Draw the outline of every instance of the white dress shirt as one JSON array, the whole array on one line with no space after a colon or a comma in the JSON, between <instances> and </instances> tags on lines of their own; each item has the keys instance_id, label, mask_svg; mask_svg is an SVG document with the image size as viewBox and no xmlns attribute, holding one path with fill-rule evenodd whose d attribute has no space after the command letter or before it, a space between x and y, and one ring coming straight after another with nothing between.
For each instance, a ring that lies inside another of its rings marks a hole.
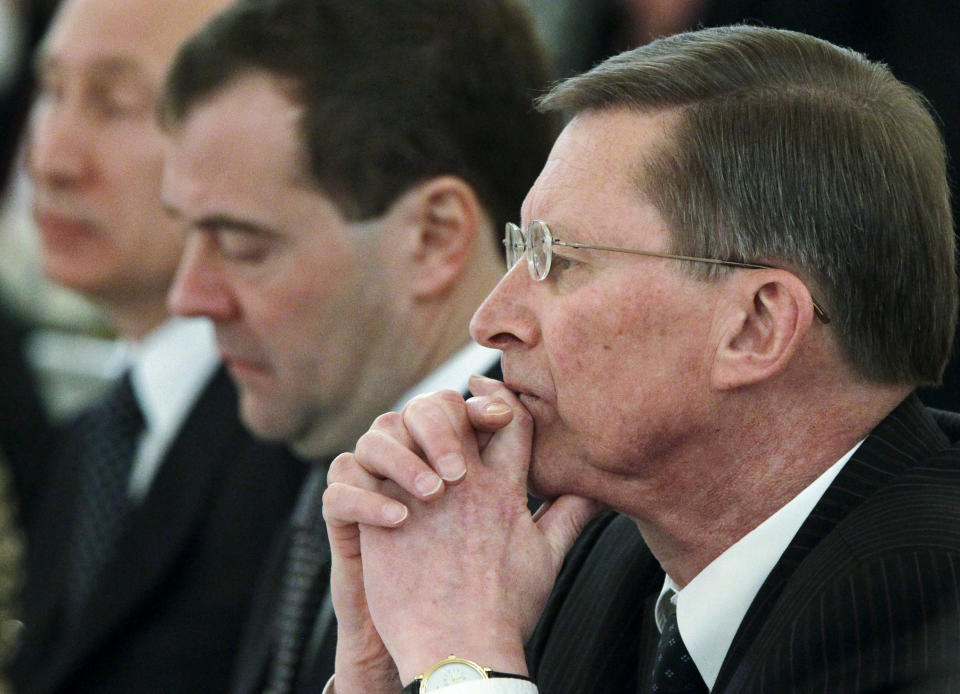
<instances>
[{"instance_id":1,"label":"white dress shirt","mask_svg":"<svg viewBox=\"0 0 960 694\"><path fill-rule=\"evenodd\" d=\"M397 412L401 411L407 402L416 396L441 390L452 390L462 393L467 392L470 377L475 374L483 375L495 365L501 356L501 351L483 346L471 341L443 364L401 396L392 409Z\"/></svg>"},{"instance_id":2,"label":"white dress shirt","mask_svg":"<svg viewBox=\"0 0 960 694\"><path fill-rule=\"evenodd\" d=\"M144 431L139 441L133 466L130 475L128 492L134 503L141 503L146 496L164 457L185 419L219 363L213 329L209 321L201 318L174 318L168 320L140 342L122 342L118 348L118 372L130 367L132 385L144 417Z\"/></svg>"},{"instance_id":3,"label":"white dress shirt","mask_svg":"<svg viewBox=\"0 0 960 694\"><path fill-rule=\"evenodd\" d=\"M665 610L662 604L664 600L671 599L675 602L679 630L684 643L708 688L712 690L723 661L742 620L765 580L801 526L840 471L862 442L861 441L790 501L715 559L681 590L671 578L667 575L655 612L658 629L662 630Z\"/></svg>"}]
</instances>

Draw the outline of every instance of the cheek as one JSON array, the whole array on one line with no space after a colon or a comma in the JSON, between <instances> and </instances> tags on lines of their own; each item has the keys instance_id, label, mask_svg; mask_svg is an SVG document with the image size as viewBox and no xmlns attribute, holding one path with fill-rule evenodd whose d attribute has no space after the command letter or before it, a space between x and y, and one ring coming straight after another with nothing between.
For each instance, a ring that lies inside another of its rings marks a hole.
<instances>
[{"instance_id":1,"label":"cheek","mask_svg":"<svg viewBox=\"0 0 960 694\"><path fill-rule=\"evenodd\" d=\"M649 350L663 329L639 307L623 303L597 300L590 302L554 328L548 349L559 380L575 384L586 394L602 391L613 398L622 384L627 383L629 375L644 371L649 365Z\"/></svg>"},{"instance_id":2,"label":"cheek","mask_svg":"<svg viewBox=\"0 0 960 694\"><path fill-rule=\"evenodd\" d=\"M283 275L284 282L248 286L243 310L246 324L273 355L276 363L296 372L316 369L316 363L329 363L332 349L342 342L337 334L350 327L351 321L348 315L336 310L336 286L322 273L303 274L298 271Z\"/></svg>"},{"instance_id":3,"label":"cheek","mask_svg":"<svg viewBox=\"0 0 960 694\"><path fill-rule=\"evenodd\" d=\"M125 199L136 200L141 212L156 209L158 214L162 214L161 197L164 147L164 139L153 125L141 125L111 129L98 139L99 159L102 174L110 179L118 199L118 204L123 205Z\"/></svg>"},{"instance_id":4,"label":"cheek","mask_svg":"<svg viewBox=\"0 0 960 694\"><path fill-rule=\"evenodd\" d=\"M683 340L673 341L669 318L662 313L648 310L653 303L645 298L627 295L614 301L597 299L583 304L582 309L575 312L563 311L571 317L544 335L556 392L558 414L565 424L590 449L608 449L636 436L634 429L649 418L659 405L671 409L667 402L677 391L678 369L683 360Z\"/></svg>"}]
</instances>

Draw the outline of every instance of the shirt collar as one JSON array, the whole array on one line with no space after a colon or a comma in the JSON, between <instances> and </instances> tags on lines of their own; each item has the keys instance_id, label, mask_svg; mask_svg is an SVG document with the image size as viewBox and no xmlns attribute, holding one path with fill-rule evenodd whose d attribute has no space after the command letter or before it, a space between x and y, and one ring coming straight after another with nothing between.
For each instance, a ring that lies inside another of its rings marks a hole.
<instances>
[{"instance_id":1,"label":"shirt collar","mask_svg":"<svg viewBox=\"0 0 960 694\"><path fill-rule=\"evenodd\" d=\"M670 577L666 577L655 610L656 625L661 631L668 611L666 600L675 601L679 629L684 643L709 689L713 688L724 659L742 620L761 587L792 539L844 465L861 444L862 440L795 497L715 559L681 590Z\"/></svg>"},{"instance_id":2,"label":"shirt collar","mask_svg":"<svg viewBox=\"0 0 960 694\"><path fill-rule=\"evenodd\" d=\"M467 391L470 375L485 373L496 364L501 355L500 351L484 347L472 341L425 378L404 393L393 406L392 411L400 412L407 402L414 397L439 390L448 389L463 393ZM325 473L321 474L317 467L307 480L294 513L294 523L307 523L314 515L310 500L318 495L316 490L325 484ZM313 491L306 491L308 487Z\"/></svg>"},{"instance_id":3,"label":"shirt collar","mask_svg":"<svg viewBox=\"0 0 960 694\"><path fill-rule=\"evenodd\" d=\"M138 343L128 343L128 362L130 366L133 387L142 408L148 429L164 429L179 425L175 420L188 410L190 405L219 362L212 325L207 319L174 317L168 320Z\"/></svg>"},{"instance_id":4,"label":"shirt collar","mask_svg":"<svg viewBox=\"0 0 960 694\"><path fill-rule=\"evenodd\" d=\"M499 350L488 348L471 341L437 369L402 395L391 410L399 412L409 400L418 395L448 389L463 393L467 391L470 376L487 372L499 359L501 354Z\"/></svg>"}]
</instances>

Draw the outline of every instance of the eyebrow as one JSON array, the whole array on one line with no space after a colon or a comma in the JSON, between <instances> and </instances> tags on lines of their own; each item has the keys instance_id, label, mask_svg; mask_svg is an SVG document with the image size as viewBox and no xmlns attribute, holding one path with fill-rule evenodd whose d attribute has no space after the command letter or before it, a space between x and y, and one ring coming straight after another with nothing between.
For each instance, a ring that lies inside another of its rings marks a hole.
<instances>
[{"instance_id":1,"label":"eyebrow","mask_svg":"<svg viewBox=\"0 0 960 694\"><path fill-rule=\"evenodd\" d=\"M266 237L278 236L278 232L274 228L248 220L242 219L223 213L211 213L190 221L190 227L201 230L211 230L224 229ZM161 205L168 215L176 219L183 219L183 215L180 210L166 200L162 200Z\"/></svg>"},{"instance_id":2,"label":"eyebrow","mask_svg":"<svg viewBox=\"0 0 960 694\"><path fill-rule=\"evenodd\" d=\"M139 86L152 89L154 85L149 76L137 60L130 57L120 56L109 56L94 60L86 70L92 78L104 81L132 80ZM35 77L40 77L45 74L59 70L62 62L56 55L50 53L41 47L35 54L33 61L33 68Z\"/></svg>"}]
</instances>

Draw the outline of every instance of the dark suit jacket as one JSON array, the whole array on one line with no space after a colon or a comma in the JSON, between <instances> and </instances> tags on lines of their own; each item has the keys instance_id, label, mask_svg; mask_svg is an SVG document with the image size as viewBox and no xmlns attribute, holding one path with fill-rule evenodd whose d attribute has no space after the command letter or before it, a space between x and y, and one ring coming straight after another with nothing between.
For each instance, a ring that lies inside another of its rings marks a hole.
<instances>
[{"instance_id":1,"label":"dark suit jacket","mask_svg":"<svg viewBox=\"0 0 960 694\"><path fill-rule=\"evenodd\" d=\"M289 521L278 533L258 588L235 669L231 694L260 694L264 689L273 652L276 615L284 574L287 551L291 536L291 527ZM325 623L315 624L312 643L308 643L293 694L319 694L334 670L334 659L336 647L336 623L331 619ZM326 592L329 580L329 548L327 548L326 565L321 572L317 589ZM484 374L491 379L503 380L499 362ZM315 474L326 474L326 465L321 465ZM318 616L322 621L325 616L322 609Z\"/></svg>"},{"instance_id":2,"label":"dark suit jacket","mask_svg":"<svg viewBox=\"0 0 960 694\"><path fill-rule=\"evenodd\" d=\"M77 693L222 693L225 689L255 581L271 539L292 505L307 467L280 448L252 440L238 419L236 393L224 369L220 369L201 395L170 448L144 502L132 512L112 563L107 565L85 611L72 628L64 629L63 608L67 547L76 480L68 455L57 455L38 512L30 520L29 578L24 601L25 638L15 665L15 679L22 694Z\"/></svg>"},{"instance_id":3,"label":"dark suit jacket","mask_svg":"<svg viewBox=\"0 0 960 694\"><path fill-rule=\"evenodd\" d=\"M719 673L714 693L853 692L960 692L960 450L954 448L915 396L909 397L876 428L848 462L789 545L748 610ZM571 551L527 653L542 694L647 692L657 636L652 610L665 577L630 518L609 513L591 524Z\"/></svg>"},{"instance_id":4,"label":"dark suit jacket","mask_svg":"<svg viewBox=\"0 0 960 694\"><path fill-rule=\"evenodd\" d=\"M27 363L24 347L31 326L0 303L0 447L13 474L14 492L23 513L29 513L38 487L42 482L44 464L50 454L52 430L39 394L35 378Z\"/></svg>"}]
</instances>

